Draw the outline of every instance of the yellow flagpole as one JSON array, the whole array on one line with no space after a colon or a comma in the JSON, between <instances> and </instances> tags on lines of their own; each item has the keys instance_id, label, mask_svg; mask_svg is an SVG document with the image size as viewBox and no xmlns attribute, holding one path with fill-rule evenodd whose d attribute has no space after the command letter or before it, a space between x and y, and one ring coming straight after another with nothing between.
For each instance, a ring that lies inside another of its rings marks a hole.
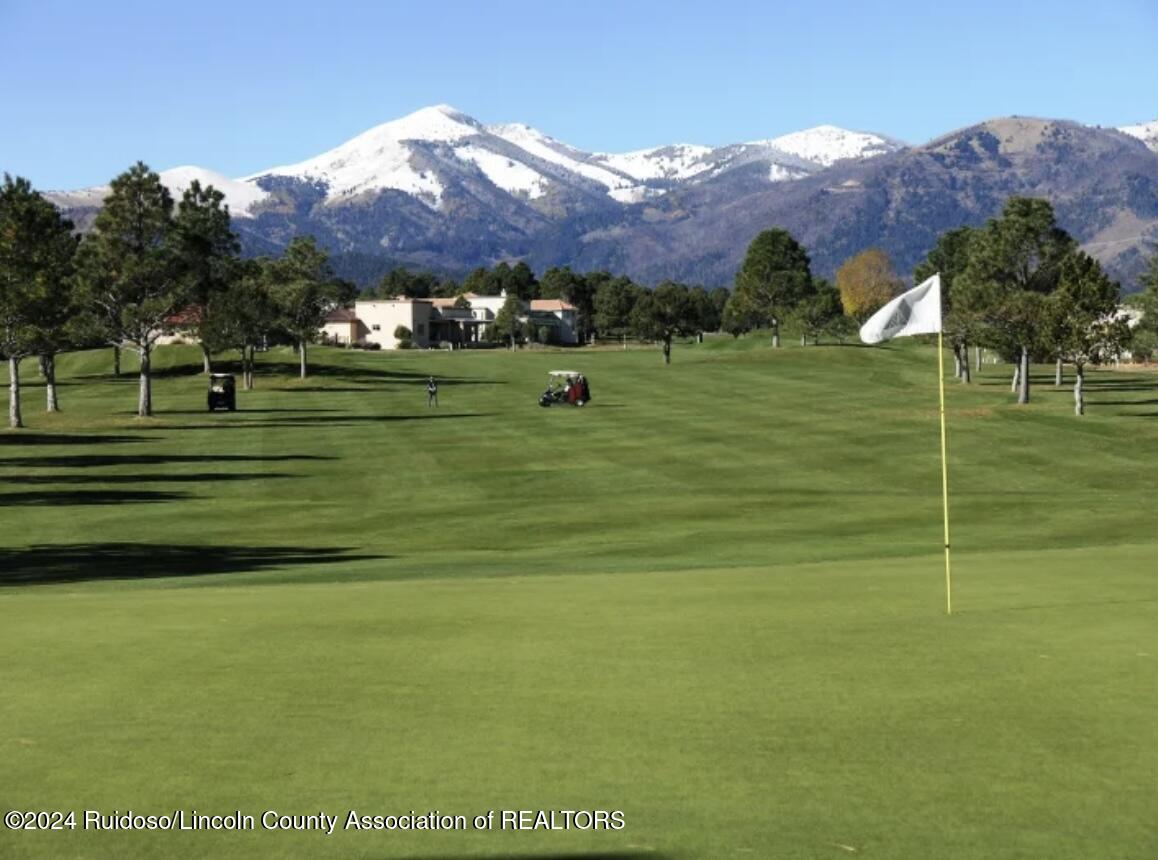
<instances>
[{"instance_id":1,"label":"yellow flagpole","mask_svg":"<svg viewBox=\"0 0 1158 860\"><path fill-rule=\"evenodd\" d=\"M944 372L943 340L942 333L938 331L938 357L939 379L940 409L940 430L943 501L945 568L946 600L946 608L947 614L952 615L952 596L950 552L949 511L947 456L945 407Z\"/></svg>"}]
</instances>

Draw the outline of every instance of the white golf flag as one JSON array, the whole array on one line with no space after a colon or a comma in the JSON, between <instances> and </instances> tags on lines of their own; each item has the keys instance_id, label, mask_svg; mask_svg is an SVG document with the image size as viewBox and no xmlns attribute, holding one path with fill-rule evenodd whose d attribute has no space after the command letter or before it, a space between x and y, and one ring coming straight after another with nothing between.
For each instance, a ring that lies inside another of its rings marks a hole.
<instances>
[{"instance_id":1,"label":"white golf flag","mask_svg":"<svg viewBox=\"0 0 1158 860\"><path fill-rule=\"evenodd\" d=\"M865 343L874 344L896 337L940 332L942 328L940 276L939 272L920 284L891 300L872 316L860 329L860 337Z\"/></svg>"}]
</instances>

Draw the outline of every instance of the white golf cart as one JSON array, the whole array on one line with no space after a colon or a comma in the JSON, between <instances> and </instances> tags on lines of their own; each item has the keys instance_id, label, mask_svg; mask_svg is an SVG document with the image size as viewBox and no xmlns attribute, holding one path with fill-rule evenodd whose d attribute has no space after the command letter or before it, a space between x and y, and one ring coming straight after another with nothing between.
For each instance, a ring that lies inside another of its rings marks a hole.
<instances>
[{"instance_id":1,"label":"white golf cart","mask_svg":"<svg viewBox=\"0 0 1158 860\"><path fill-rule=\"evenodd\" d=\"M589 383L586 377L578 371L564 370L553 370L548 373L548 386L539 399L539 406L548 407L560 405L568 405L581 407L591 400Z\"/></svg>"}]
</instances>

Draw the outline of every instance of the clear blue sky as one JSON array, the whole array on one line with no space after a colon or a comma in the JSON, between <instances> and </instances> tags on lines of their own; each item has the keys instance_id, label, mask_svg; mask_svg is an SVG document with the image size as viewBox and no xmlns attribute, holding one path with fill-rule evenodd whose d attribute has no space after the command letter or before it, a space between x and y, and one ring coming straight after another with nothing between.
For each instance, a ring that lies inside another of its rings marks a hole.
<instances>
[{"instance_id":1,"label":"clear blue sky","mask_svg":"<svg viewBox=\"0 0 1158 860\"><path fill-rule=\"evenodd\" d=\"M235 177L317 154L368 128L430 104L449 103L484 122L523 121L582 149L614 152L673 142L716 144L768 137L823 123L889 134L914 144L991 116L1014 114L1058 117L1115 126L1158 118L1158 4L1151 0L976 0L943 4L940 0L751 2L512 0L383 2L215 0L81 3L62 0L0 0L0 169L29 177L41 189L67 189L102 183L139 158L158 169L194 163Z\"/></svg>"}]
</instances>

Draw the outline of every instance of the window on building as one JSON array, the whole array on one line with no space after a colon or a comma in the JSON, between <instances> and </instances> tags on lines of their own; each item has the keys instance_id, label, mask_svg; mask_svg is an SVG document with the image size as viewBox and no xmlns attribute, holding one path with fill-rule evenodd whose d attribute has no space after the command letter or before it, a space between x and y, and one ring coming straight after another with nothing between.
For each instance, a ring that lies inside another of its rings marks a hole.
<instances>
[{"instance_id":1,"label":"window on building","mask_svg":"<svg viewBox=\"0 0 1158 860\"><path fill-rule=\"evenodd\" d=\"M372 324L371 329L374 331L379 331L380 329L380 325L378 324Z\"/></svg>"}]
</instances>

